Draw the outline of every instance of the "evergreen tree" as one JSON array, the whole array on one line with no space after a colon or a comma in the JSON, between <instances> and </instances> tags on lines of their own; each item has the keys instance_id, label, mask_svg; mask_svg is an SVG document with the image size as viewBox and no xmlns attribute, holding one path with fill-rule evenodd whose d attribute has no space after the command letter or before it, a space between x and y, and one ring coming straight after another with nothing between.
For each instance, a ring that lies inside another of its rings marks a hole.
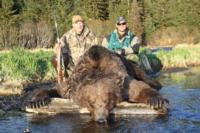
<instances>
[{"instance_id":1,"label":"evergreen tree","mask_svg":"<svg viewBox=\"0 0 200 133\"><path fill-rule=\"evenodd\" d=\"M109 10L108 9L109 5L109 1L107 0L98 0L97 3L98 14L96 15L98 15L98 19L103 20L107 20L109 17Z\"/></svg>"},{"instance_id":2,"label":"evergreen tree","mask_svg":"<svg viewBox=\"0 0 200 133\"><path fill-rule=\"evenodd\" d=\"M96 32L100 32L100 34L106 34L112 31L115 26L116 20L119 16L123 16L127 19L129 24L129 28L135 32L139 36L142 34L143 41L146 34L150 40L155 33L159 33L159 31L166 32L164 31L171 27L175 28L174 32L179 32L179 34L184 34L180 27L184 27L185 32L196 35L199 33L200 35L200 4L199 0L190 0L192 1L184 0L0 0L0 45L4 47L11 47L15 45L19 45L17 41L21 39L17 36L21 36L19 31L25 31L22 33L29 33L31 37L36 36L36 39L33 39L32 43L36 42L39 43L38 38L41 38L38 36L51 37L50 35L44 34L48 32L53 32L55 35L54 21L56 19L58 24L58 28L60 33L60 36L65 32L71 28L71 17L75 14L79 14L83 16L85 20L91 22L88 26L99 24L100 26L96 28ZM172 32L168 31L172 36ZM38 34L39 31L42 34ZM195 31L195 34L192 32ZM198 35L196 38L198 39ZM50 30L54 29L53 31Z\"/></svg>"},{"instance_id":3,"label":"evergreen tree","mask_svg":"<svg viewBox=\"0 0 200 133\"><path fill-rule=\"evenodd\" d=\"M83 0L83 3L86 14L88 18L103 20L107 20L109 17L109 0Z\"/></svg>"},{"instance_id":4,"label":"evergreen tree","mask_svg":"<svg viewBox=\"0 0 200 133\"><path fill-rule=\"evenodd\" d=\"M97 0L83 0L83 6L87 16L89 18L97 19L98 18L97 7Z\"/></svg>"},{"instance_id":5,"label":"evergreen tree","mask_svg":"<svg viewBox=\"0 0 200 133\"><path fill-rule=\"evenodd\" d=\"M109 16L110 20L115 20L116 22L116 19L120 16L122 16L128 19L129 19L129 17L130 13L129 15L130 7L129 5L131 4L129 2L131 1L127 0L129 1L125 0L112 0L111 2L110 0L109 7Z\"/></svg>"},{"instance_id":6,"label":"evergreen tree","mask_svg":"<svg viewBox=\"0 0 200 133\"><path fill-rule=\"evenodd\" d=\"M23 0L13 0L14 4L13 3L12 9L14 12L14 14L19 14L21 12L24 5Z\"/></svg>"},{"instance_id":7,"label":"evergreen tree","mask_svg":"<svg viewBox=\"0 0 200 133\"><path fill-rule=\"evenodd\" d=\"M139 36L143 33L143 27L144 29L143 25L142 16L142 10L143 12L141 5L138 4L140 3L136 0L133 0L131 4L130 2L131 6L131 15L129 15L129 21L130 19L129 26L130 24L132 28L136 35Z\"/></svg>"},{"instance_id":8,"label":"evergreen tree","mask_svg":"<svg viewBox=\"0 0 200 133\"><path fill-rule=\"evenodd\" d=\"M15 26L19 23L19 19L20 20L18 15L12 15L14 14L14 10L13 12L12 8L14 4L12 0L6 0L2 1L1 0L0 17L0 47L3 48L8 48L14 46L17 42L18 44L17 40L18 34L18 30Z\"/></svg>"},{"instance_id":9,"label":"evergreen tree","mask_svg":"<svg viewBox=\"0 0 200 133\"><path fill-rule=\"evenodd\" d=\"M74 2L70 0L52 0L50 4L51 8L50 6L50 11L49 11L51 16L50 19L51 17L54 23L55 18L56 19L58 24L59 30L61 33L62 35L62 33L68 31L71 26L71 17L73 14L74 6Z\"/></svg>"},{"instance_id":10,"label":"evergreen tree","mask_svg":"<svg viewBox=\"0 0 200 133\"><path fill-rule=\"evenodd\" d=\"M0 0L0 8L2 8L2 0Z\"/></svg>"}]
</instances>

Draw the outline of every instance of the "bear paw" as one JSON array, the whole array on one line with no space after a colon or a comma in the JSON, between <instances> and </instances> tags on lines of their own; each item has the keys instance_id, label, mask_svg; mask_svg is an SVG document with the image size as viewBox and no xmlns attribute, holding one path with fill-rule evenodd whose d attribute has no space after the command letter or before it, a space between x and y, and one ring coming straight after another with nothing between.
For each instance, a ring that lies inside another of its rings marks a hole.
<instances>
[{"instance_id":1,"label":"bear paw","mask_svg":"<svg viewBox=\"0 0 200 133\"><path fill-rule=\"evenodd\" d=\"M151 97L147 100L147 104L151 106L152 108L157 109L168 108L169 104L169 101L166 99L158 96L156 97Z\"/></svg>"},{"instance_id":2,"label":"bear paw","mask_svg":"<svg viewBox=\"0 0 200 133\"><path fill-rule=\"evenodd\" d=\"M31 99L26 101L25 103L25 107L30 108L42 108L40 107L45 106L49 104L51 100L50 98L47 90L36 90L36 91L32 98Z\"/></svg>"}]
</instances>

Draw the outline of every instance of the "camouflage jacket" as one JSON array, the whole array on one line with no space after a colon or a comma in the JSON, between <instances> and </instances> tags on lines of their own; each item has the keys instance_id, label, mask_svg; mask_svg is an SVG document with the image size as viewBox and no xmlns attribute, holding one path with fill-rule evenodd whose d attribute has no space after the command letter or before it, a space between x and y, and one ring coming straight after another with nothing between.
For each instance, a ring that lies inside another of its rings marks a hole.
<instances>
[{"instance_id":1,"label":"camouflage jacket","mask_svg":"<svg viewBox=\"0 0 200 133\"><path fill-rule=\"evenodd\" d=\"M95 45L99 42L97 42L97 38L95 36L89 28L85 26L84 29L83 33L81 35L77 35L73 29L72 29L63 35L60 40L63 48L62 47L62 52L65 53L69 53L69 54L72 58L72 60L76 66L76 64L80 56L88 49L93 45Z\"/></svg>"}]
</instances>

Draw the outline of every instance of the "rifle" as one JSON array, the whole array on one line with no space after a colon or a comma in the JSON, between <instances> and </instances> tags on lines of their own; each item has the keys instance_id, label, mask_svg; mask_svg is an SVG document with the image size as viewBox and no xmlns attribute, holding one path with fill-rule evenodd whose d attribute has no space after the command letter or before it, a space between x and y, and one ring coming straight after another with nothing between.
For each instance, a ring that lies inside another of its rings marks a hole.
<instances>
[{"instance_id":1,"label":"rifle","mask_svg":"<svg viewBox=\"0 0 200 133\"><path fill-rule=\"evenodd\" d=\"M60 84L62 79L61 77L62 75L62 69L61 71L62 67L61 69L62 66L64 70L64 77L66 74L66 69L64 63L63 55L61 47L58 48L60 48L57 52L56 54L57 58L57 78L58 84ZM57 38L57 42L60 46L61 45L59 37L58 27L55 14L54 15L54 21L56 32Z\"/></svg>"}]
</instances>

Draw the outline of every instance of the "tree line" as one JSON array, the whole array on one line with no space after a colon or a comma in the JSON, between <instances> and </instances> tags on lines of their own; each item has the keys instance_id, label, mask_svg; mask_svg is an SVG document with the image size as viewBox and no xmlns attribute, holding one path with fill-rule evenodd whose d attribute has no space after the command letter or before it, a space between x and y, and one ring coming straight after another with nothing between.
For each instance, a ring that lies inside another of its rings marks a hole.
<instances>
[{"instance_id":1,"label":"tree line","mask_svg":"<svg viewBox=\"0 0 200 133\"><path fill-rule=\"evenodd\" d=\"M127 19L129 27L137 36L141 37L144 45L154 45L158 44L161 45L181 43L198 43L200 40L200 4L199 0L123 0L0 0L0 49L7 49L16 47L33 48L41 47L46 48L52 47L55 41L56 35L56 30L54 26L55 19L57 22L60 35L62 34L71 28L71 17L76 14L80 14L85 18L86 22L93 30L99 38L99 42L114 29L116 20L119 16L123 16Z\"/></svg>"}]
</instances>

